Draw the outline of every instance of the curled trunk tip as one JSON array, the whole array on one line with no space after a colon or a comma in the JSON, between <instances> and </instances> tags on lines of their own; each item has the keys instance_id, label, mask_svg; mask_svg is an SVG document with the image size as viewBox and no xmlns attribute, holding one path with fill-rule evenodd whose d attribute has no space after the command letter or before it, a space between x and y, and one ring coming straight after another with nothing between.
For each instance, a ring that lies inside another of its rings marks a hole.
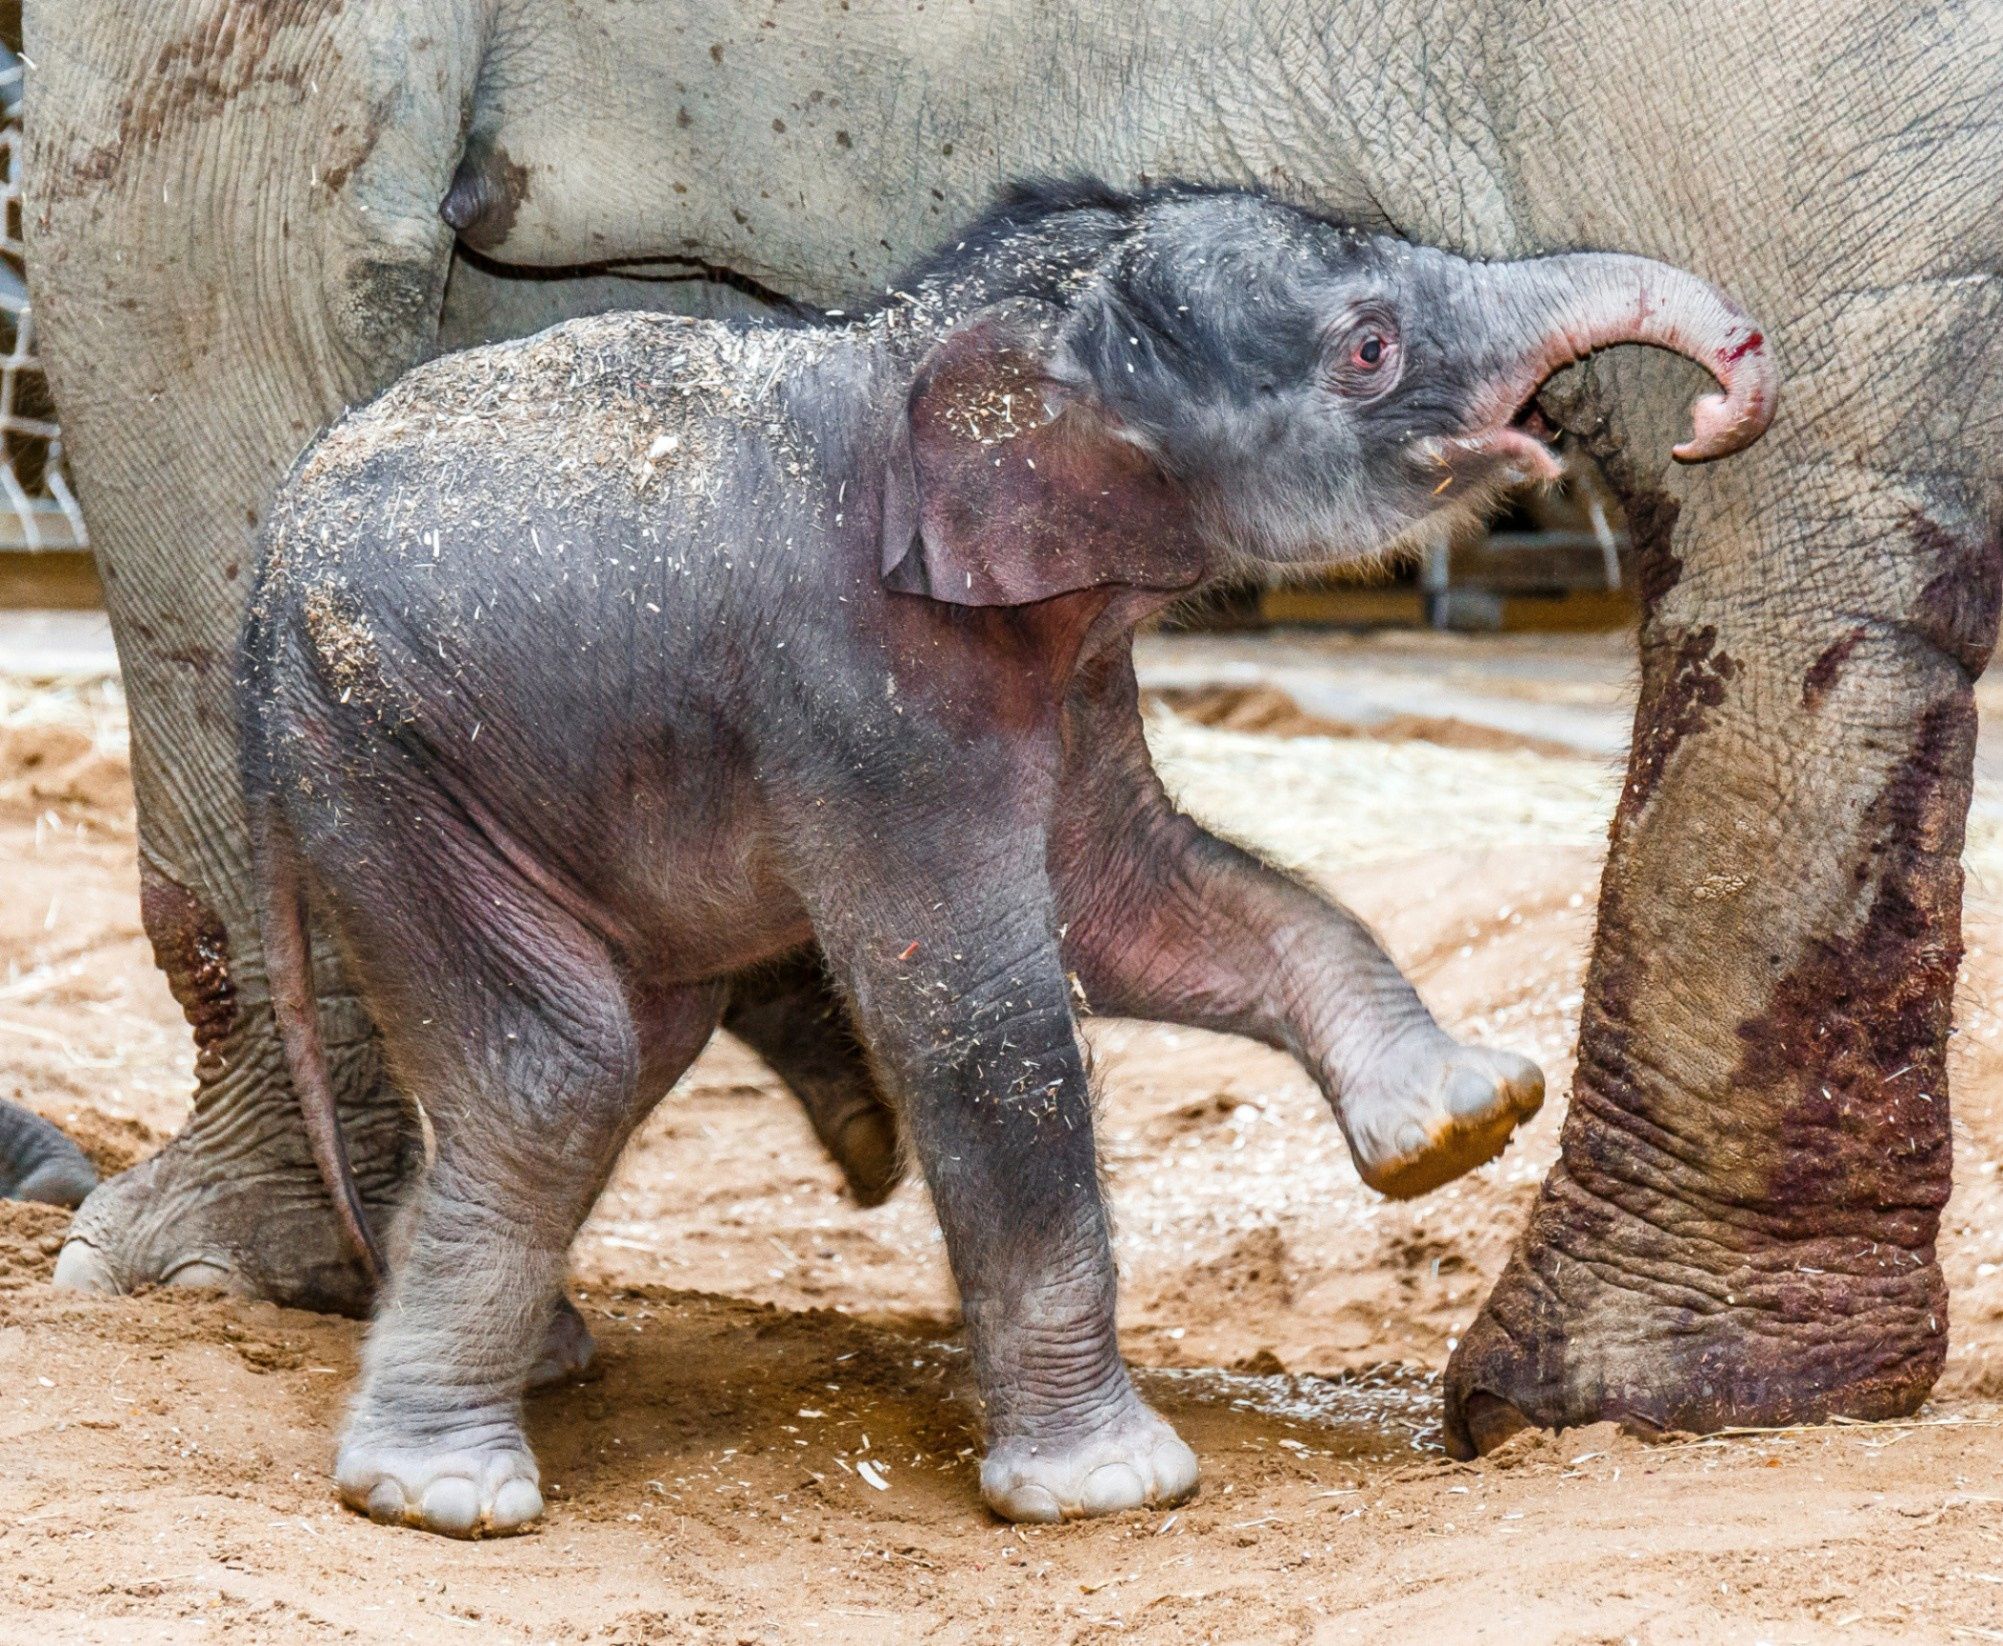
<instances>
[{"instance_id":1,"label":"curled trunk tip","mask_svg":"<svg viewBox=\"0 0 2003 1646\"><path fill-rule=\"evenodd\" d=\"M1772 421L1778 403L1778 379L1761 331L1746 319L1739 336L1722 346L1717 362L1702 360L1718 379L1726 392L1701 396L1692 407L1692 436L1672 449L1672 455L1684 463L1710 461L1742 450L1760 438Z\"/></svg>"},{"instance_id":2,"label":"curled trunk tip","mask_svg":"<svg viewBox=\"0 0 2003 1646\"><path fill-rule=\"evenodd\" d=\"M1692 464L1728 456L1754 443L1769 427L1779 403L1778 376L1763 332L1746 312L1716 288L1685 271L1649 259L1618 254L1586 253L1557 256L1514 265L1534 294L1529 311L1532 340L1522 370L1529 381L1513 380L1508 387L1519 405L1556 371L1599 349L1626 343L1645 344L1681 354L1710 371L1723 392L1700 396L1692 408L1693 434L1672 450L1677 460Z\"/></svg>"}]
</instances>

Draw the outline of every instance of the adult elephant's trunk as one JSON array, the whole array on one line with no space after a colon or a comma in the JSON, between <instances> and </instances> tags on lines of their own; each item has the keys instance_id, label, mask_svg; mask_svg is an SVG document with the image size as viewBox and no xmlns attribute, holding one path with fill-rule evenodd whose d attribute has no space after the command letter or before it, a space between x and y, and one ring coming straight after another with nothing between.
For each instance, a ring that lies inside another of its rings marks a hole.
<instances>
[{"instance_id":1,"label":"adult elephant's trunk","mask_svg":"<svg viewBox=\"0 0 2003 1646\"><path fill-rule=\"evenodd\" d=\"M1552 374L1600 348L1637 342L1677 352L1700 364L1716 378L1725 392L1701 397L1693 406L1693 436L1673 450L1679 460L1696 463L1729 455L1756 441L1772 421L1778 398L1778 381L1761 333L1749 316L1721 292L1686 272L1641 257L1584 252L1476 268L1475 300L1489 311L1502 310L1504 347L1475 416L1476 426L1507 422Z\"/></svg>"}]
</instances>

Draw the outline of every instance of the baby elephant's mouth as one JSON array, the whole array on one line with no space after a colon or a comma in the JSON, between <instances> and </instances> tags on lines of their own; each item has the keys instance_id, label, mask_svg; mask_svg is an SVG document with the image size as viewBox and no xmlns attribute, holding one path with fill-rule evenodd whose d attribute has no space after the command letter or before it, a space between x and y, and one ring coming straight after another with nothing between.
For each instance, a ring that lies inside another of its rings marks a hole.
<instances>
[{"instance_id":1,"label":"baby elephant's mouth","mask_svg":"<svg viewBox=\"0 0 2003 1646\"><path fill-rule=\"evenodd\" d=\"M1447 473L1443 479L1485 480L1497 484L1555 483L1562 477L1562 467L1551 445L1557 433L1543 417L1533 396L1509 421L1466 435L1436 439L1430 455Z\"/></svg>"},{"instance_id":2,"label":"baby elephant's mouth","mask_svg":"<svg viewBox=\"0 0 2003 1646\"><path fill-rule=\"evenodd\" d=\"M1512 426L1547 444L1555 442L1558 433L1545 419L1534 396L1518 413L1512 421Z\"/></svg>"}]
</instances>

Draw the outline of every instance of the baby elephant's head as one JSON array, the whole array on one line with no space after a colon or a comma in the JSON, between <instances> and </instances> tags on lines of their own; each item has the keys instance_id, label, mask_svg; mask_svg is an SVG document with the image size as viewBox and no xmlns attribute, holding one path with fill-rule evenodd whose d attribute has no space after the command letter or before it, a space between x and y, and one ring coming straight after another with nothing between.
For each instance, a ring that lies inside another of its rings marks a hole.
<instances>
[{"instance_id":1,"label":"baby elephant's head","mask_svg":"<svg viewBox=\"0 0 2003 1646\"><path fill-rule=\"evenodd\" d=\"M1061 301L1017 298L984 309L950 329L921 366L892 464L885 516L885 569L892 586L970 604L1017 603L1100 584L1183 589L1236 564L1296 565L1361 560L1420 538L1490 503L1506 485L1557 478L1556 459L1526 421L1536 391L1555 371L1601 347L1635 341L1681 352L1710 370L1724 390L1696 402L1694 435L1674 453L1686 462L1721 457L1754 442L1772 420L1778 385L1759 330L1729 299L1690 275L1644 258L1593 253L1484 264L1341 226L1248 192L1175 188L1140 197L1101 196L1073 210L1117 220ZM1021 224L984 255L1027 259L1037 227ZM1056 213L1041 232L1061 234Z\"/></svg>"}]
</instances>

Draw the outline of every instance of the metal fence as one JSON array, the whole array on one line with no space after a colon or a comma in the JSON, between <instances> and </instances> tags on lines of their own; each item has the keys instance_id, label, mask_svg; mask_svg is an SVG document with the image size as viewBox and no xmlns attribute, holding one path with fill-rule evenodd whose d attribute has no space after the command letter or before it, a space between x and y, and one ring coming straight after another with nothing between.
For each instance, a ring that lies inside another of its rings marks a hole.
<instances>
[{"instance_id":1,"label":"metal fence","mask_svg":"<svg viewBox=\"0 0 2003 1646\"><path fill-rule=\"evenodd\" d=\"M83 520L63 471L61 435L45 378L36 355L33 319L25 278L20 172L23 63L16 54L0 45L0 552L85 548L87 538Z\"/></svg>"}]
</instances>

